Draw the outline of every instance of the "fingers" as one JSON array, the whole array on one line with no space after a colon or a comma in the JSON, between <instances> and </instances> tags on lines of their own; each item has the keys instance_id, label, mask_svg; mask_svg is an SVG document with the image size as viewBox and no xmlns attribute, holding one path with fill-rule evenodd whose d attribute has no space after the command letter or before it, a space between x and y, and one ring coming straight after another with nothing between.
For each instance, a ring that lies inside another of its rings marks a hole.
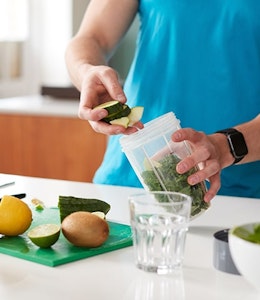
<instances>
[{"instance_id":1,"label":"fingers","mask_svg":"<svg viewBox=\"0 0 260 300\"><path fill-rule=\"evenodd\" d=\"M80 119L92 121L99 121L108 115L108 112L104 109L96 109L96 110L90 107L86 106L86 105L83 98L83 100L81 99L78 112L78 115Z\"/></svg>"},{"instance_id":2,"label":"fingers","mask_svg":"<svg viewBox=\"0 0 260 300\"><path fill-rule=\"evenodd\" d=\"M81 119L85 119L89 121L93 129L97 132L109 135L124 134L130 134L135 132L139 129L143 129L143 124L140 122L136 122L132 127L124 128L123 126L107 124L101 121L109 113L104 109L93 109L99 104L107 102L111 100L117 100L122 103L126 103L126 97L120 84L118 78L117 73L111 68L104 66L100 66L98 67L93 67L91 72L89 73L81 95L79 109L79 116Z\"/></svg>"},{"instance_id":3,"label":"fingers","mask_svg":"<svg viewBox=\"0 0 260 300\"><path fill-rule=\"evenodd\" d=\"M208 202L214 198L220 188L221 184L220 177L220 171L216 171L218 170L217 163L215 165L215 169L214 167L214 163L210 164L207 164L210 166L203 168L205 169L200 170L189 176L187 180L190 185L194 185L209 179L210 185L209 190L205 193L204 199L207 203Z\"/></svg>"},{"instance_id":4,"label":"fingers","mask_svg":"<svg viewBox=\"0 0 260 300\"><path fill-rule=\"evenodd\" d=\"M112 125L102 121L96 121L98 122L93 121L89 121L89 122L92 127L96 132L101 133L108 135L116 135L120 134L129 135L136 132L137 131L142 128L143 128L143 124L140 122L136 123L134 127L130 127L124 128L123 126L117 125Z\"/></svg>"},{"instance_id":5,"label":"fingers","mask_svg":"<svg viewBox=\"0 0 260 300\"><path fill-rule=\"evenodd\" d=\"M196 131L190 128L183 128L173 133L172 138L173 141L176 142L188 141L193 151L190 156L187 157L177 164L176 169L178 173L182 174L187 172L196 166L200 166L200 169L196 172L188 177L188 182L190 185L194 185L205 180L209 180L210 184L210 188L206 193L204 197L204 201L208 202L216 195L220 187L220 177L221 167L217 151L212 143L208 137L205 133Z\"/></svg>"},{"instance_id":6,"label":"fingers","mask_svg":"<svg viewBox=\"0 0 260 300\"><path fill-rule=\"evenodd\" d=\"M101 80L102 83L107 90L110 95L112 99L117 100L123 103L127 102L126 101L126 97L124 93L121 85L119 82L117 73L112 69L111 68L107 68L105 69L104 69L100 76Z\"/></svg>"},{"instance_id":7,"label":"fingers","mask_svg":"<svg viewBox=\"0 0 260 300\"><path fill-rule=\"evenodd\" d=\"M221 169L219 164L218 161L213 159L214 160L209 160L205 162L203 168L201 169L189 176L187 180L190 185L195 185L206 180L210 180L210 187L208 191L205 195L204 200L207 202L211 200L216 194L218 191L220 187L220 173ZM189 162L189 157L178 164L176 167L177 172L179 173L180 164L184 164L187 170L189 170L192 168L189 168L189 164L184 161L188 160ZM184 166L182 170L183 172L181 173L185 173L187 171L184 171Z\"/></svg>"},{"instance_id":8,"label":"fingers","mask_svg":"<svg viewBox=\"0 0 260 300\"><path fill-rule=\"evenodd\" d=\"M220 173L217 173L209 179L210 181L210 187L204 196L204 201L206 202L210 202L216 195L220 188L221 184L220 177Z\"/></svg>"},{"instance_id":9,"label":"fingers","mask_svg":"<svg viewBox=\"0 0 260 300\"><path fill-rule=\"evenodd\" d=\"M180 142L186 140L191 141L189 142L195 143L204 139L206 136L203 132L195 131L194 129L190 128L181 128L173 133L172 136L172 140L175 142Z\"/></svg>"},{"instance_id":10,"label":"fingers","mask_svg":"<svg viewBox=\"0 0 260 300\"><path fill-rule=\"evenodd\" d=\"M123 103L127 102L126 101L126 97L124 93L121 85L118 79L116 71L109 67L105 66L92 66L87 71L83 80L82 84L78 114L80 119L88 120L93 129L97 132L109 135L122 134L129 134L138 130L143 125L137 124L134 128L127 129L122 126L115 125L111 125L101 121L109 113L104 109L94 109L97 105L113 100L117 100Z\"/></svg>"},{"instance_id":11,"label":"fingers","mask_svg":"<svg viewBox=\"0 0 260 300\"><path fill-rule=\"evenodd\" d=\"M194 185L198 183L213 177L214 176L219 173L220 173L220 168L218 162L215 160L211 160L213 161L208 161L206 162L204 167L188 177L188 183L192 185Z\"/></svg>"},{"instance_id":12,"label":"fingers","mask_svg":"<svg viewBox=\"0 0 260 300\"><path fill-rule=\"evenodd\" d=\"M102 103L107 102L111 100L117 100L123 103L127 102L126 101L126 97L124 93L121 85L118 79L117 73L111 68L106 66L92 66L88 71L82 83L79 108L78 115L81 119L92 121L98 121L105 117L107 113L105 109L101 109L93 110L93 108Z\"/></svg>"},{"instance_id":13,"label":"fingers","mask_svg":"<svg viewBox=\"0 0 260 300\"><path fill-rule=\"evenodd\" d=\"M105 122L101 121L89 121L90 124L94 131L96 131L96 132L108 135L113 135L124 134L125 130L126 129L122 126L115 125L111 125Z\"/></svg>"},{"instance_id":14,"label":"fingers","mask_svg":"<svg viewBox=\"0 0 260 300\"><path fill-rule=\"evenodd\" d=\"M208 150L206 148L202 147L198 148L197 148L195 152L194 152L189 156L185 158L180 162L178 163L176 168L177 172L181 174L185 173L194 167L197 166L202 163L203 166L204 164L204 162L210 158L210 154Z\"/></svg>"}]
</instances>

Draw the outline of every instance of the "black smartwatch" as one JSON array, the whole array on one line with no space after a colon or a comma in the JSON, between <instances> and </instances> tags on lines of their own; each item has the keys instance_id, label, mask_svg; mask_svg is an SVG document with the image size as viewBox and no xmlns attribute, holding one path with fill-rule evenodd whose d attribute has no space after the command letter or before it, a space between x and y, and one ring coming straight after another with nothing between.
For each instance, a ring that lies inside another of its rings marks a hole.
<instances>
[{"instance_id":1,"label":"black smartwatch","mask_svg":"<svg viewBox=\"0 0 260 300\"><path fill-rule=\"evenodd\" d=\"M235 164L242 160L248 152L248 150L243 134L237 130L233 128L229 128L215 132L217 133L221 133L225 135L226 135L227 139L230 149L230 151L233 156L235 160L234 160L233 164Z\"/></svg>"}]
</instances>

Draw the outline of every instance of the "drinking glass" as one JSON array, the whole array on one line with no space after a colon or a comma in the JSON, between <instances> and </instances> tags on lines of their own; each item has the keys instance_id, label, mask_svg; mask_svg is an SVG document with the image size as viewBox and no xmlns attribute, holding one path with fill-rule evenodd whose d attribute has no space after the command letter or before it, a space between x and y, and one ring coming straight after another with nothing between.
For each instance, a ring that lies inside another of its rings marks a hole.
<instances>
[{"instance_id":1,"label":"drinking glass","mask_svg":"<svg viewBox=\"0 0 260 300\"><path fill-rule=\"evenodd\" d=\"M138 268L150 272L155 272L159 274L167 274L181 269L184 257L185 241L189 223L192 199L188 195L175 192L144 192L129 196L130 215L130 219L133 236L135 262Z\"/></svg>"}]
</instances>

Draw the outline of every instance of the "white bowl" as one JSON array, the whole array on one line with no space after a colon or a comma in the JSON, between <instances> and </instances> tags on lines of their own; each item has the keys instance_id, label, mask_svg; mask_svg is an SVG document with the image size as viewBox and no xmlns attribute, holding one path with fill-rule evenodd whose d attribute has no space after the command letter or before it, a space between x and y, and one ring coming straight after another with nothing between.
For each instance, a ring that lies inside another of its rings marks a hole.
<instances>
[{"instance_id":1,"label":"white bowl","mask_svg":"<svg viewBox=\"0 0 260 300\"><path fill-rule=\"evenodd\" d=\"M248 241L234 234L235 229L240 228L245 229L253 233L254 231L254 226L259 225L259 223L251 223L237 226L232 228L229 232L229 242L230 252L233 260L237 268L243 277L249 282L257 289L260 290L260 244Z\"/></svg>"}]
</instances>

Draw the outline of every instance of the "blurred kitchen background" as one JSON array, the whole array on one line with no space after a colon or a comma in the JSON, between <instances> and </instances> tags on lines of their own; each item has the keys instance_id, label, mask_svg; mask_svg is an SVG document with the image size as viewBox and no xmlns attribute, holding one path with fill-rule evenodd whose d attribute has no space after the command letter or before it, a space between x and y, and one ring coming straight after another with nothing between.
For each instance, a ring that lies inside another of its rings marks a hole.
<instances>
[{"instance_id":1,"label":"blurred kitchen background","mask_svg":"<svg viewBox=\"0 0 260 300\"><path fill-rule=\"evenodd\" d=\"M0 173L6 173L20 175L78 181L91 182L95 172L102 161L107 141L107 136L94 132L88 122L78 118L78 107L79 93L71 84L65 65L64 54L67 43L77 31L89 1L85 0L0 0L0 137L1 141L0 156ZM109 64L117 70L123 83L134 53L136 33L139 23L135 21L111 60Z\"/></svg>"},{"instance_id":2,"label":"blurred kitchen background","mask_svg":"<svg viewBox=\"0 0 260 300\"><path fill-rule=\"evenodd\" d=\"M64 62L64 50L69 40L77 31L89 0L0 0L0 98L11 97L39 93L42 86L59 87L67 87L71 85ZM125 78L133 55L135 44L136 30L138 25L136 21L115 54L110 63L113 67L117 69L122 80Z\"/></svg>"}]
</instances>

